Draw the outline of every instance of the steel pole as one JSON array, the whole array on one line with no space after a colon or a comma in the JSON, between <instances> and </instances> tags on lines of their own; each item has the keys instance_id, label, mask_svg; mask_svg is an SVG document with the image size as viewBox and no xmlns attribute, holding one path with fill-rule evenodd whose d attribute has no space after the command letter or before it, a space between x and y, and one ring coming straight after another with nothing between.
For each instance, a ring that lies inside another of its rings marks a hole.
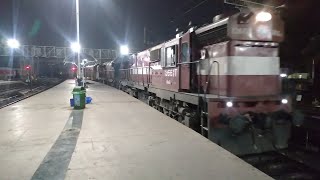
<instances>
[{"instance_id":1,"label":"steel pole","mask_svg":"<svg viewBox=\"0 0 320 180\"><path fill-rule=\"evenodd\" d=\"M83 61L82 73L81 71L82 75L81 78L82 76L82 86L85 87L85 81L84 72L85 64Z\"/></svg>"},{"instance_id":2,"label":"steel pole","mask_svg":"<svg viewBox=\"0 0 320 180\"><path fill-rule=\"evenodd\" d=\"M79 46L80 44L80 40L79 25L79 0L76 0L76 18L77 34L77 42ZM80 56L81 48L78 53L77 51L78 70L78 78L81 78L81 67Z\"/></svg>"}]
</instances>

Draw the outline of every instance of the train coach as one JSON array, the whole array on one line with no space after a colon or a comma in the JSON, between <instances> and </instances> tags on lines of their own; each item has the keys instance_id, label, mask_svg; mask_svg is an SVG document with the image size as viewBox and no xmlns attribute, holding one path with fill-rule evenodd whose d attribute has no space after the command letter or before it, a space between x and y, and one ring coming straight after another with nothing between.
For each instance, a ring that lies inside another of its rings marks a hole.
<instances>
[{"instance_id":1,"label":"train coach","mask_svg":"<svg viewBox=\"0 0 320 180\"><path fill-rule=\"evenodd\" d=\"M278 53L280 43L284 37L283 23L279 15L275 12L270 12L257 10L241 12L228 17L220 17L214 19L213 23L197 28L190 28L187 32L179 34L173 39L128 57L119 57L115 60L104 65L100 73L99 77L142 100L158 110L200 133L207 138L233 153L239 155L258 153L286 148L291 134L291 126L301 124L303 117L292 109L290 97L281 94L280 61Z\"/></svg>"}]
</instances>

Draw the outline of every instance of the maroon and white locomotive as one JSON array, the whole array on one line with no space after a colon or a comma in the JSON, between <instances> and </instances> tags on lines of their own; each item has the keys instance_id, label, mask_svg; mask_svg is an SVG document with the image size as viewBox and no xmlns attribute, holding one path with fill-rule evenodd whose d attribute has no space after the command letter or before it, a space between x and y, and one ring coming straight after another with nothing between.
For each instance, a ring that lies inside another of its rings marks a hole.
<instances>
[{"instance_id":1,"label":"maroon and white locomotive","mask_svg":"<svg viewBox=\"0 0 320 180\"><path fill-rule=\"evenodd\" d=\"M229 17L217 18L211 24L198 28L190 28L188 32L179 34L173 39L146 50L133 55L129 58L118 57L115 61L106 64L104 71L100 73L100 78L104 78L108 82L112 82L125 91L140 99L144 100L151 106L191 128L233 153L239 155L257 153L279 149L287 147L292 125L298 125L298 119L292 111L290 98L281 96L280 62L278 52L279 44L283 39L283 23L278 14L260 11L239 12Z\"/></svg>"}]
</instances>

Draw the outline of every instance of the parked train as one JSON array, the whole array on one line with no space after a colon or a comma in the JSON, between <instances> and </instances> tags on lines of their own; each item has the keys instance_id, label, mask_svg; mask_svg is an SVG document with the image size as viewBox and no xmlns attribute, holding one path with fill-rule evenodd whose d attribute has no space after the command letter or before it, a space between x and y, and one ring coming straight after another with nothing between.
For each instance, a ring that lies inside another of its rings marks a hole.
<instances>
[{"instance_id":1,"label":"parked train","mask_svg":"<svg viewBox=\"0 0 320 180\"><path fill-rule=\"evenodd\" d=\"M20 74L19 74L21 71L21 69L17 68L1 67L0 68L0 80L9 80L14 79L19 77L20 79Z\"/></svg>"},{"instance_id":2,"label":"parked train","mask_svg":"<svg viewBox=\"0 0 320 180\"><path fill-rule=\"evenodd\" d=\"M141 52L129 56L121 56L113 61L88 70L92 77L114 85L132 95L146 102L151 106L200 133L207 138L233 153L239 155L258 153L280 149L287 147L292 125L300 125L303 117L292 110L290 97L281 95L280 62L278 52L279 44L283 39L284 33L283 22L277 13L258 11L239 12L229 17L215 18L213 23L197 28L190 28L188 32L178 34L175 38Z\"/></svg>"}]
</instances>

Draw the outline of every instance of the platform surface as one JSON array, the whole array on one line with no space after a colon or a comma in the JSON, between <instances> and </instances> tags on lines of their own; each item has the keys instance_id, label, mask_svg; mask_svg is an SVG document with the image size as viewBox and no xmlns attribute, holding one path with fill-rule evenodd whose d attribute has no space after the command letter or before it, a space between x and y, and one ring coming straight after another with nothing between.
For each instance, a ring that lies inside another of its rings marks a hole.
<instances>
[{"instance_id":1,"label":"platform surface","mask_svg":"<svg viewBox=\"0 0 320 180\"><path fill-rule=\"evenodd\" d=\"M119 180L183 180L228 179L247 180L272 179L266 175L220 147L206 139L199 134L123 92L99 83L90 84L86 95L93 97L93 103L88 105L85 110L74 110L68 106L74 81L68 80L57 86L42 93L0 110L0 179L55 179L94 180L98 179Z\"/></svg>"}]
</instances>

